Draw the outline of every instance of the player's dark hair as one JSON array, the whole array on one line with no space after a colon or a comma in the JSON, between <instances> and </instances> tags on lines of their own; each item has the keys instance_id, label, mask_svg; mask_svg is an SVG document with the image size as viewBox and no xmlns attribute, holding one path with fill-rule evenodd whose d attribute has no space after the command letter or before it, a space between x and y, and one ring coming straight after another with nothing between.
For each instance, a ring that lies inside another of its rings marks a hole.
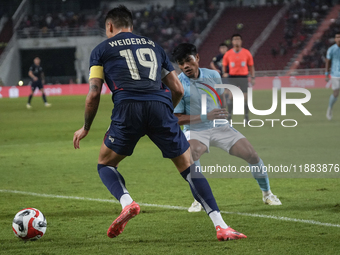
<instances>
[{"instance_id":1,"label":"player's dark hair","mask_svg":"<svg viewBox=\"0 0 340 255\"><path fill-rule=\"evenodd\" d=\"M220 42L219 47L225 46L226 47L228 47L226 43L221 43Z\"/></svg>"},{"instance_id":2,"label":"player's dark hair","mask_svg":"<svg viewBox=\"0 0 340 255\"><path fill-rule=\"evenodd\" d=\"M118 7L114 8L108 12L105 19L105 24L108 19L112 21L112 22L116 28L128 28L133 26L132 12L125 6L123 5L119 5Z\"/></svg>"},{"instance_id":3,"label":"player's dark hair","mask_svg":"<svg viewBox=\"0 0 340 255\"><path fill-rule=\"evenodd\" d=\"M242 41L242 36L240 34L236 33L237 34L233 34L231 38L232 41L234 37L240 37Z\"/></svg>"},{"instance_id":4,"label":"player's dark hair","mask_svg":"<svg viewBox=\"0 0 340 255\"><path fill-rule=\"evenodd\" d=\"M181 43L173 50L172 55L175 62L179 62L183 60L188 56L191 55L196 56L197 52L196 46L194 44L188 43Z\"/></svg>"}]
</instances>

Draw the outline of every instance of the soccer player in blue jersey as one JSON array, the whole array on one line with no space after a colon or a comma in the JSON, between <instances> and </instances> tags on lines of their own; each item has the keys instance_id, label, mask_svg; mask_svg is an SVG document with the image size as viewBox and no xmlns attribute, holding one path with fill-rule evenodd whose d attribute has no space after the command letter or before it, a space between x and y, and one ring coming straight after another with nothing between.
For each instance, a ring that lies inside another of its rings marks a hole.
<instances>
[{"instance_id":1,"label":"soccer player in blue jersey","mask_svg":"<svg viewBox=\"0 0 340 255\"><path fill-rule=\"evenodd\" d=\"M214 70L203 68L199 68L199 57L195 45L188 43L184 43L177 46L173 51L173 56L182 72L178 77L182 84L184 89L184 95L180 102L176 107L174 111L179 120L179 124L184 126L183 132L190 144L192 155L196 165L200 165L199 159L203 153L209 152L209 147L214 146L222 149L230 154L243 159L255 170L251 173L257 181L262 191L263 203L271 205L281 205L281 201L271 192L267 172L262 171L264 164L248 140L243 135L228 124L225 124L214 127L213 119L226 119L227 115L225 108L225 101L222 108L214 103L219 100L213 90L216 84L222 84L219 73ZM207 115L201 115L201 94L207 94L207 90L210 94L207 98ZM202 206L196 200L189 209L189 212L200 211ZM222 100L224 100L223 89L215 89ZM214 96L213 100L210 96Z\"/></svg>"},{"instance_id":2,"label":"soccer player in blue jersey","mask_svg":"<svg viewBox=\"0 0 340 255\"><path fill-rule=\"evenodd\" d=\"M340 33L336 33L335 36L335 44L333 45L327 50L325 71L326 79L327 83L329 80L329 75L331 75L331 80L333 93L331 95L329 99L329 103L328 108L326 114L327 119L330 120L332 119L333 106L337 100L338 96L339 96L340 82ZM331 73L330 71L331 68Z\"/></svg>"},{"instance_id":3,"label":"soccer player in blue jersey","mask_svg":"<svg viewBox=\"0 0 340 255\"><path fill-rule=\"evenodd\" d=\"M48 103L44 92L43 84L45 83L45 79L43 69L40 64L40 60L41 61L39 57L35 57L33 61L33 65L29 68L29 70L28 74L31 79L31 94L29 95L27 105L26 104L27 109L31 109L32 108L31 103L32 98L37 87L41 92L42 94L42 98L46 107L50 107L51 105L52 104Z\"/></svg>"},{"instance_id":4,"label":"soccer player in blue jersey","mask_svg":"<svg viewBox=\"0 0 340 255\"><path fill-rule=\"evenodd\" d=\"M90 74L89 79L90 89L86 99L85 112L85 125L75 132L73 140L75 149L79 148L79 143L88 133L97 111L100 99L101 86L105 80L113 95L114 108L111 117L112 121L102 144L98 161L98 172L102 181L110 192L122 204L122 212L109 228L106 234L111 238L116 237L122 233L128 221L140 213L140 207L131 197L125 186L124 178L117 170L118 164L127 156L131 155L137 142L142 136L147 135L162 151L163 157L171 159L184 179L189 183L193 195L203 206L216 228L218 241L245 238L246 236L228 227L222 218L208 182L201 173L197 174L189 171L195 167L191 155L190 146L178 124L178 120L173 113L173 109L180 101L183 94L183 88L167 56L162 48L146 37L132 34L133 27L132 14L125 6L120 6L108 12L105 20L106 34L108 39L101 43L92 51L90 59Z\"/></svg>"}]
</instances>

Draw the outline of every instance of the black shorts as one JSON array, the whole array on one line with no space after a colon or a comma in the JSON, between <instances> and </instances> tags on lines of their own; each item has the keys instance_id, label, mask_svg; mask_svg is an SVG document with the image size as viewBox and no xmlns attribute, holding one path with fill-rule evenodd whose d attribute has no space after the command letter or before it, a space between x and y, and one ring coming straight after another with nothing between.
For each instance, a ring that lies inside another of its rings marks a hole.
<instances>
[{"instance_id":1,"label":"black shorts","mask_svg":"<svg viewBox=\"0 0 340 255\"><path fill-rule=\"evenodd\" d=\"M164 158L174 158L183 154L190 146L178 123L178 119L173 113L173 109L165 103L158 101L130 101L128 102L123 102L113 108L112 115L112 121L110 126L104 137L104 142L106 146L118 154L129 156L133 153L135 146L140 138L147 134L151 139L162 152Z\"/></svg>"},{"instance_id":2,"label":"black shorts","mask_svg":"<svg viewBox=\"0 0 340 255\"><path fill-rule=\"evenodd\" d=\"M31 84L31 87L32 91L35 91L36 88L40 89L39 90L43 88L43 85L41 81L39 80L35 81L34 80Z\"/></svg>"},{"instance_id":3,"label":"black shorts","mask_svg":"<svg viewBox=\"0 0 340 255\"><path fill-rule=\"evenodd\" d=\"M248 77L246 76L229 76L228 79L228 84L234 85L240 88L243 93L247 93L248 86Z\"/></svg>"}]
</instances>

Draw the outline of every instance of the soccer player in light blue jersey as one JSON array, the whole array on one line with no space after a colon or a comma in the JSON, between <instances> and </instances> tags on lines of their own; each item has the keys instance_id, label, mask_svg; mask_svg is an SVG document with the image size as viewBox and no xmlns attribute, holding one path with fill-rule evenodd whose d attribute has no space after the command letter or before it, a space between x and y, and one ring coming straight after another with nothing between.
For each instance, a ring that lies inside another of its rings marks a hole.
<instances>
[{"instance_id":1,"label":"soccer player in light blue jersey","mask_svg":"<svg viewBox=\"0 0 340 255\"><path fill-rule=\"evenodd\" d=\"M326 116L328 120L332 120L332 110L335 102L336 102L339 95L340 81L340 33L336 33L335 36L335 44L333 45L327 50L326 61L325 73L327 83L329 80L329 73L331 76L331 80L333 93L331 94L327 111ZM329 72L330 70L331 68L331 72Z\"/></svg>"},{"instance_id":2,"label":"soccer player in light blue jersey","mask_svg":"<svg viewBox=\"0 0 340 255\"><path fill-rule=\"evenodd\" d=\"M270 205L281 205L281 201L271 192L267 172L263 170L264 163L258 155L248 140L239 132L229 125L229 123L214 127L213 119L226 119L228 114L225 108L225 103L224 101L222 109L213 101L218 101L215 91L219 94L221 99L224 100L223 89L215 89L215 84L222 84L219 73L213 70L203 68L199 68L199 57L196 48L193 44L184 43L177 46L173 52L173 56L182 72L178 77L184 88L184 95L180 102L176 107L174 111L179 120L179 124L184 126L183 131L190 144L191 150L196 166L200 165L199 160L202 154L209 152L209 147L212 146L220 148L232 155L236 156L248 162L249 166L255 171L251 172L262 190L263 202ZM207 115L201 115L201 94L210 94L207 98ZM188 212L201 211L201 206L196 200L188 210Z\"/></svg>"}]
</instances>

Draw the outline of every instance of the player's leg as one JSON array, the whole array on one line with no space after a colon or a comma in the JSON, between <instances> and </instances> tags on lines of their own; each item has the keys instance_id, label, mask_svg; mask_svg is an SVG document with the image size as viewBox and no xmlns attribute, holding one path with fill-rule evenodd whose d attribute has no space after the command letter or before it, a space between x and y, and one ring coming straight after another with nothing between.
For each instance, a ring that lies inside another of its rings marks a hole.
<instances>
[{"instance_id":1,"label":"player's leg","mask_svg":"<svg viewBox=\"0 0 340 255\"><path fill-rule=\"evenodd\" d=\"M122 175L119 173L117 168L120 161L133 153L134 148L140 137L144 135L143 120L142 121L143 114L141 102L135 103L122 103L114 108L112 115L114 119L105 135L100 151L98 162L98 173L103 183L114 197L121 203L122 211L118 218L112 223L107 232L107 235L111 238L115 237L122 233L128 221L140 212L140 208L138 204L134 202L125 186L125 181ZM122 125L116 125L113 123L119 123ZM131 114L132 111L135 114Z\"/></svg>"},{"instance_id":2,"label":"player's leg","mask_svg":"<svg viewBox=\"0 0 340 255\"><path fill-rule=\"evenodd\" d=\"M228 118L227 118L229 122L231 121L233 110L233 96L231 92L229 91L231 90L226 89L227 93L225 94L229 96L226 97L226 101L228 112ZM234 84L230 82L232 82L236 79L234 78L228 78L228 83L232 84Z\"/></svg>"},{"instance_id":3,"label":"player's leg","mask_svg":"<svg viewBox=\"0 0 340 255\"><path fill-rule=\"evenodd\" d=\"M267 170L266 172L264 168L264 164L262 160L258 155L251 144L246 138L242 138L235 143L231 148L229 152L230 154L238 157L243 159L248 162L253 176L257 182L259 186L262 191L263 198L263 202L270 205L282 205L281 201L271 192L269 180Z\"/></svg>"},{"instance_id":4,"label":"player's leg","mask_svg":"<svg viewBox=\"0 0 340 255\"><path fill-rule=\"evenodd\" d=\"M246 126L248 126L249 118L249 109L247 97L247 92L242 93L244 94L244 110L245 116L244 114L244 119Z\"/></svg>"},{"instance_id":5,"label":"player's leg","mask_svg":"<svg viewBox=\"0 0 340 255\"><path fill-rule=\"evenodd\" d=\"M123 209L133 201L128 192L125 186L125 181L122 175L117 170L119 162L127 156L118 154L111 149L106 146L103 141L100 151L98 162L98 172L101 179L104 184L110 192L121 204Z\"/></svg>"},{"instance_id":6,"label":"player's leg","mask_svg":"<svg viewBox=\"0 0 340 255\"><path fill-rule=\"evenodd\" d=\"M29 95L27 105L26 104L27 109L31 109L32 108L31 103L31 101L33 97L34 92L36 87L34 81L31 85L31 94Z\"/></svg>"},{"instance_id":7,"label":"player's leg","mask_svg":"<svg viewBox=\"0 0 340 255\"><path fill-rule=\"evenodd\" d=\"M201 171L201 167L200 160L201 155L207 151L207 146L198 140L194 139L190 139L190 131L186 131L185 133L186 139L187 137L189 144L190 142L190 147L192 155L195 165L195 171L197 168L200 172ZM195 199L194 201L188 209L188 212L200 212L202 209L202 205Z\"/></svg>"},{"instance_id":8,"label":"player's leg","mask_svg":"<svg viewBox=\"0 0 340 255\"><path fill-rule=\"evenodd\" d=\"M118 154L106 146L103 141L100 151L98 162L98 172L101 179L104 184L110 192L120 203L122 207L122 211L118 218L112 223L107 232L108 237L113 238L117 236L122 233L128 221L132 218L139 214L140 208L138 204L134 202L125 186L125 181L122 175L118 172L117 168L120 161L124 159L127 156Z\"/></svg>"},{"instance_id":9,"label":"player's leg","mask_svg":"<svg viewBox=\"0 0 340 255\"><path fill-rule=\"evenodd\" d=\"M47 102L46 95L45 95L43 86L41 82L39 84L39 90L40 90L42 94L42 98L45 106L48 107L52 106L51 105L51 104Z\"/></svg>"},{"instance_id":10,"label":"player's leg","mask_svg":"<svg viewBox=\"0 0 340 255\"><path fill-rule=\"evenodd\" d=\"M263 170L264 165L262 159L260 159L250 142L239 132L233 128L229 125L225 125L225 126L214 128L216 130L212 132L211 141L211 145L222 149L229 153L229 154L243 159L248 162L249 166L253 169L252 174L256 180L262 192L264 202L272 205L277 204L281 204L277 197L273 195L271 191L268 177L267 172ZM272 201L269 201L268 198L269 197Z\"/></svg>"},{"instance_id":11,"label":"player's leg","mask_svg":"<svg viewBox=\"0 0 340 255\"><path fill-rule=\"evenodd\" d=\"M333 92L330 97L329 100L329 104L327 110L326 116L328 120L331 120L332 118L333 107L335 103L336 102L339 95L340 83L340 78L331 78Z\"/></svg>"},{"instance_id":12,"label":"player's leg","mask_svg":"<svg viewBox=\"0 0 340 255\"><path fill-rule=\"evenodd\" d=\"M244 116L244 120L246 124L246 126L248 126L249 118L249 111L247 95L248 87L248 78L246 77L240 77L238 81L238 86L241 90L243 92L244 98L244 111L245 115Z\"/></svg>"},{"instance_id":13,"label":"player's leg","mask_svg":"<svg viewBox=\"0 0 340 255\"><path fill-rule=\"evenodd\" d=\"M244 234L238 232L233 229L226 224L222 217L208 182L202 173L196 170L195 165L191 157L190 147L186 152L179 156L171 159L184 179L188 182L192 193L196 201L197 201L201 204L213 223L217 232L217 237L219 241L223 241L246 238ZM185 169L183 168L188 167Z\"/></svg>"},{"instance_id":14,"label":"player's leg","mask_svg":"<svg viewBox=\"0 0 340 255\"><path fill-rule=\"evenodd\" d=\"M196 171L194 161L193 161L190 149L190 145L184 135L177 122L179 120L172 114L172 110L166 105L160 102L149 102L154 105L150 108L154 110L149 122L147 134L163 153L163 157L171 159L182 176L188 183L194 197L203 207L211 219L217 231L217 238L220 240L224 240L246 238L243 234L237 232L227 226L222 217L212 192L209 184L204 176L200 171Z\"/></svg>"}]
</instances>

